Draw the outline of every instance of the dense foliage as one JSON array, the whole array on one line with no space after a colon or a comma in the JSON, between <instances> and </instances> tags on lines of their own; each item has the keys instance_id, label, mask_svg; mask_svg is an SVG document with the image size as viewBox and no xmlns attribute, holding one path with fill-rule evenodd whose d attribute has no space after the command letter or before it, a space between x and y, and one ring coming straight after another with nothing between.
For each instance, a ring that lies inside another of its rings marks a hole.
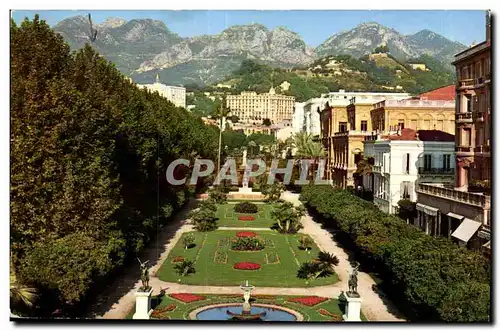
<instances>
[{"instance_id":1,"label":"dense foliage","mask_svg":"<svg viewBox=\"0 0 500 331\"><path fill-rule=\"evenodd\" d=\"M366 261L365 265L373 266L382 276L389 290L388 294L409 317L416 320L435 321L488 321L490 317L490 265L486 259L478 253L458 247L446 238L435 238L427 235L415 226L407 224L398 217L381 212L373 204L353 195L347 191L325 186L308 186L302 188L301 199L325 226L335 227L339 230L337 239L344 238L353 248L358 258Z\"/></svg>"},{"instance_id":2,"label":"dense foliage","mask_svg":"<svg viewBox=\"0 0 500 331\"><path fill-rule=\"evenodd\" d=\"M258 212L258 207L256 204L249 202L243 202L236 204L234 207L234 211L238 213L251 213L253 214Z\"/></svg>"},{"instance_id":3,"label":"dense foliage","mask_svg":"<svg viewBox=\"0 0 500 331\"><path fill-rule=\"evenodd\" d=\"M37 307L47 311L61 304L78 302L93 288L120 266L129 258L133 259L154 236L161 224L167 223L173 213L185 203L193 190L184 185L172 186L166 182L165 173L169 163L178 158L185 158L193 161L195 157L216 159L218 128L203 125L202 121L158 95L139 89L88 45L75 53L71 53L67 44L35 15L34 21L25 20L19 27L11 21L11 136L11 248L16 276L23 283L30 284L60 300L41 302ZM183 173L177 173L176 178L182 177Z\"/></svg>"}]
</instances>

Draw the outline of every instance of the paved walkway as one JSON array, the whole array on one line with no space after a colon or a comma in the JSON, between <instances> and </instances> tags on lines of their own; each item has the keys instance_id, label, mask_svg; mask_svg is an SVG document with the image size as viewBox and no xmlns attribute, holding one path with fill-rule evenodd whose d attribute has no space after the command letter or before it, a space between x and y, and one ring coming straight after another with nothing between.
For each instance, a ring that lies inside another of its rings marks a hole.
<instances>
[{"instance_id":1,"label":"paved walkway","mask_svg":"<svg viewBox=\"0 0 500 331\"><path fill-rule=\"evenodd\" d=\"M303 288L258 287L251 293L258 294L281 295L315 295L333 298L337 298L341 291L347 288L348 275L351 269L347 253L332 240L332 236L308 215L301 219L304 227L300 232L309 234L321 250L334 254L339 258L339 264L335 269L340 281L333 285ZM206 293L241 294L241 288L234 286L199 286L165 282L155 276L156 272L162 264L183 233L192 230L192 226L185 218L187 213L181 213L169 228L164 228L160 237L171 238L161 247L163 251L150 271L150 284L154 290L153 295L157 294L162 290L168 293L186 292L191 293ZM375 283L368 273L358 272L358 291L363 299L362 306L363 313L369 320L382 321L401 321L390 302L380 297L372 288ZM134 306L135 302L134 292L142 285L138 279L126 294L114 303L108 311L98 318L111 319L124 319ZM298 194L285 192L281 198L296 205L301 203L298 198ZM221 230L248 230L259 231L270 230L267 228L240 228L220 227ZM138 275L136 271L133 275Z\"/></svg>"}]
</instances>

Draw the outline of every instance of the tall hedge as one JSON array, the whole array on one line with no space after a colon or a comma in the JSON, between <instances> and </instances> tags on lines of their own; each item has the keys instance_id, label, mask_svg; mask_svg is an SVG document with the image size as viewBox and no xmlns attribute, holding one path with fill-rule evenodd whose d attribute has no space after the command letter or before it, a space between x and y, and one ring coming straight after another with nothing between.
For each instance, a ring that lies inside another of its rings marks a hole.
<instances>
[{"instance_id":1,"label":"tall hedge","mask_svg":"<svg viewBox=\"0 0 500 331\"><path fill-rule=\"evenodd\" d=\"M185 185L173 186L166 182L165 170L171 162L179 157L193 160L197 157L215 159L218 143L218 128L208 126L184 109L176 107L158 94L139 89L89 45L76 52L71 52L61 36L55 33L46 23L35 16L34 20L24 20L19 27L11 20L11 103L10 107L11 119L11 250L16 276L21 282L38 287L40 291L53 291L63 303L75 303L85 297L89 291L129 259L133 260L146 244L156 237L160 224L168 222L173 213L185 203L192 189ZM38 307L47 307L49 302L37 302Z\"/></svg>"},{"instance_id":2,"label":"tall hedge","mask_svg":"<svg viewBox=\"0 0 500 331\"><path fill-rule=\"evenodd\" d=\"M489 321L490 311L490 264L481 254L459 247L446 238L435 238L427 235L415 226L408 224L396 216L385 214L372 204L346 191L327 186L308 186L302 188L301 199L324 224L338 228L341 234L348 238L360 257L377 268L384 277L385 287L390 289L388 295L404 306L402 310L410 313L410 319L425 321L469 322Z\"/></svg>"}]
</instances>

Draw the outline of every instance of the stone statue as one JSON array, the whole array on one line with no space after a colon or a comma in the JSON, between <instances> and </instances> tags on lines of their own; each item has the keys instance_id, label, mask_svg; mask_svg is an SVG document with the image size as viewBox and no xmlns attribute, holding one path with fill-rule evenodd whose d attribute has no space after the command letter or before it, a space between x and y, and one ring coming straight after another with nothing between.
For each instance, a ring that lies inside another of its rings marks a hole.
<instances>
[{"instance_id":1,"label":"stone statue","mask_svg":"<svg viewBox=\"0 0 500 331\"><path fill-rule=\"evenodd\" d=\"M139 258L137 258L140 264L141 276L142 287L144 291L147 291L149 288L149 269L147 263L148 265L149 260L144 262L141 262Z\"/></svg>"},{"instance_id":2,"label":"stone statue","mask_svg":"<svg viewBox=\"0 0 500 331\"><path fill-rule=\"evenodd\" d=\"M360 264L358 263L356 263L356 265L353 269L348 282L349 289L348 293L353 294L357 294L357 289L358 279L357 274L358 276L358 271Z\"/></svg>"}]
</instances>

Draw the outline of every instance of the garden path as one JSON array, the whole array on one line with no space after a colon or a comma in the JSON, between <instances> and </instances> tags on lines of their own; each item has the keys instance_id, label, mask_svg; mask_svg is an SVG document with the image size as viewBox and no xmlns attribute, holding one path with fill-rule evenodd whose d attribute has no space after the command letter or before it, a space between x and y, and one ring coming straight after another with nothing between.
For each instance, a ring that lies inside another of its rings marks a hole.
<instances>
[{"instance_id":1,"label":"garden path","mask_svg":"<svg viewBox=\"0 0 500 331\"><path fill-rule=\"evenodd\" d=\"M339 258L339 264L336 268L340 281L332 285L304 288L293 288L259 287L252 291L253 294L284 295L315 295L333 298L337 298L341 291L346 290L347 282L351 268L346 251L342 248L332 239L332 235L319 224L313 221L311 216L307 215L301 219L304 227L300 232L307 233L313 238L320 249L333 254ZM242 294L241 289L236 286L210 286L188 285L162 281L154 275L184 232L192 231L192 225L186 220L180 220L183 225L179 228L174 227L162 229L165 231L176 231L172 238L162 246L163 252L155 265L151 267L150 272L151 277L150 284L154 290L153 295L159 294L162 290L166 293L203 293ZM358 291L363 299L362 306L363 313L368 320L381 321L402 321L392 304L383 298L373 290L374 281L367 273L359 272L358 277ZM132 289L118 300L107 312L96 318L111 319L124 319L135 305L135 291L142 285L138 279ZM299 195L286 191L282 196L283 199L297 205L302 204L299 200ZM266 228L240 228L220 227L221 230L250 230L257 231L270 230Z\"/></svg>"}]
</instances>

